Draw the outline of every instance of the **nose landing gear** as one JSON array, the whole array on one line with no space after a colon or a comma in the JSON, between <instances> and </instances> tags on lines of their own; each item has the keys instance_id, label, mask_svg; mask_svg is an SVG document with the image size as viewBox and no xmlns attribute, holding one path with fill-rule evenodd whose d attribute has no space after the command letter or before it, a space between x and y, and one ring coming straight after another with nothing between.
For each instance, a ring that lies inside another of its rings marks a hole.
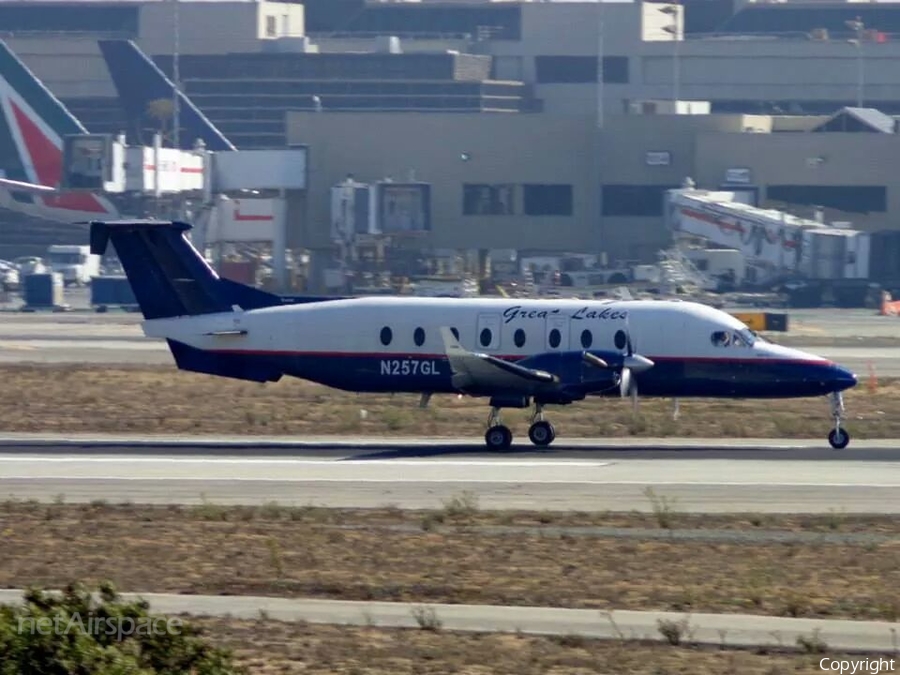
<instances>
[{"instance_id":1,"label":"nose landing gear","mask_svg":"<svg viewBox=\"0 0 900 675\"><path fill-rule=\"evenodd\" d=\"M844 410L843 399L841 392L834 392L830 395L831 407L831 411L834 422L834 428L828 433L828 441L832 448L837 449L842 449L846 448L850 440L850 435L841 425Z\"/></svg>"}]
</instances>

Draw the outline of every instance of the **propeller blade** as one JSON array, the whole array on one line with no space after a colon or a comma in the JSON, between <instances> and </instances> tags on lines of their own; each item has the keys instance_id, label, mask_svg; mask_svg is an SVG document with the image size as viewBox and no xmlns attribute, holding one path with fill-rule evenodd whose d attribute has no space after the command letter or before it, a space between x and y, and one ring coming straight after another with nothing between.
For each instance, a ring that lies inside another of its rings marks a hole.
<instances>
[{"instance_id":1,"label":"propeller blade","mask_svg":"<svg viewBox=\"0 0 900 675\"><path fill-rule=\"evenodd\" d=\"M592 354L588 352L583 352L582 357L583 361L592 366L599 368L605 369L609 368L609 364L603 359Z\"/></svg>"},{"instance_id":2,"label":"propeller blade","mask_svg":"<svg viewBox=\"0 0 900 675\"><path fill-rule=\"evenodd\" d=\"M642 372L654 366L654 362L647 358L638 354L627 354L623 360L623 366L635 372Z\"/></svg>"},{"instance_id":3,"label":"propeller blade","mask_svg":"<svg viewBox=\"0 0 900 675\"><path fill-rule=\"evenodd\" d=\"M625 367L622 370L620 374L620 383L619 381L620 395L622 398L626 398L630 393L632 386L632 376L629 368Z\"/></svg>"}]
</instances>

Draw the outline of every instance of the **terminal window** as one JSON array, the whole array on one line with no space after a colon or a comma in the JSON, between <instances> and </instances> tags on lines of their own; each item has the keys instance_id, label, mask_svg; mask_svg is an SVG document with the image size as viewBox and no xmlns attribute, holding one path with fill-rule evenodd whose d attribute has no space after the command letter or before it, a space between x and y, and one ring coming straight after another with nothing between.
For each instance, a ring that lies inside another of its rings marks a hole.
<instances>
[{"instance_id":1,"label":"terminal window","mask_svg":"<svg viewBox=\"0 0 900 675\"><path fill-rule=\"evenodd\" d=\"M532 216L571 216L573 212L573 190L571 184L524 184L523 190L524 214Z\"/></svg>"},{"instance_id":2,"label":"terminal window","mask_svg":"<svg viewBox=\"0 0 900 675\"><path fill-rule=\"evenodd\" d=\"M536 79L538 83L596 83L598 79L598 61L596 57L590 56L535 56ZM628 58L623 56L604 56L602 60L603 83L628 83L629 79L628 66Z\"/></svg>"},{"instance_id":3,"label":"terminal window","mask_svg":"<svg viewBox=\"0 0 900 675\"><path fill-rule=\"evenodd\" d=\"M513 215L515 211L515 184L463 184L463 215Z\"/></svg>"},{"instance_id":4,"label":"terminal window","mask_svg":"<svg viewBox=\"0 0 900 675\"><path fill-rule=\"evenodd\" d=\"M781 185L769 185L766 190L766 196L768 200L800 205L812 205L855 213L883 213L887 211L886 186Z\"/></svg>"},{"instance_id":5,"label":"terminal window","mask_svg":"<svg viewBox=\"0 0 900 675\"><path fill-rule=\"evenodd\" d=\"M602 186L602 216L636 216L651 217L662 216L665 191L678 187L671 185L623 185L610 184Z\"/></svg>"}]
</instances>

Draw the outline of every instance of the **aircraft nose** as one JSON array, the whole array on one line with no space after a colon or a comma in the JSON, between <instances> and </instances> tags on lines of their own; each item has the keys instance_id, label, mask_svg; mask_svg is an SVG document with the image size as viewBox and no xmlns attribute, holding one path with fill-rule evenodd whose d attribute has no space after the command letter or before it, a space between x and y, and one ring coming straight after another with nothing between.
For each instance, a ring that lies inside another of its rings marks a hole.
<instances>
[{"instance_id":1,"label":"aircraft nose","mask_svg":"<svg viewBox=\"0 0 900 675\"><path fill-rule=\"evenodd\" d=\"M854 387L858 382L857 376L849 370L836 364L829 365L828 383L831 391L842 391Z\"/></svg>"}]
</instances>

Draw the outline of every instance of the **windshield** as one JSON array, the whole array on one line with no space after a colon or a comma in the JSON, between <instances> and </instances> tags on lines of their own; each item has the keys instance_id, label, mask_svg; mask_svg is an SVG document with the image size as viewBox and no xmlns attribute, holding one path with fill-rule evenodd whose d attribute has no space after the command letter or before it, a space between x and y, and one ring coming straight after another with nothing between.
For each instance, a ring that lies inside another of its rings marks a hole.
<instances>
[{"instance_id":1,"label":"windshield","mask_svg":"<svg viewBox=\"0 0 900 675\"><path fill-rule=\"evenodd\" d=\"M736 331L716 331L711 334L711 340L712 344L718 347L752 347L754 343L763 339L747 327Z\"/></svg>"},{"instance_id":2,"label":"windshield","mask_svg":"<svg viewBox=\"0 0 900 675\"><path fill-rule=\"evenodd\" d=\"M748 328L737 331L736 336L741 340L748 346L752 346L756 341L758 336L752 331Z\"/></svg>"},{"instance_id":3,"label":"windshield","mask_svg":"<svg viewBox=\"0 0 900 675\"><path fill-rule=\"evenodd\" d=\"M48 254L48 259L51 264L64 265L75 265L80 264L84 261L81 253L70 253L56 252Z\"/></svg>"}]
</instances>

